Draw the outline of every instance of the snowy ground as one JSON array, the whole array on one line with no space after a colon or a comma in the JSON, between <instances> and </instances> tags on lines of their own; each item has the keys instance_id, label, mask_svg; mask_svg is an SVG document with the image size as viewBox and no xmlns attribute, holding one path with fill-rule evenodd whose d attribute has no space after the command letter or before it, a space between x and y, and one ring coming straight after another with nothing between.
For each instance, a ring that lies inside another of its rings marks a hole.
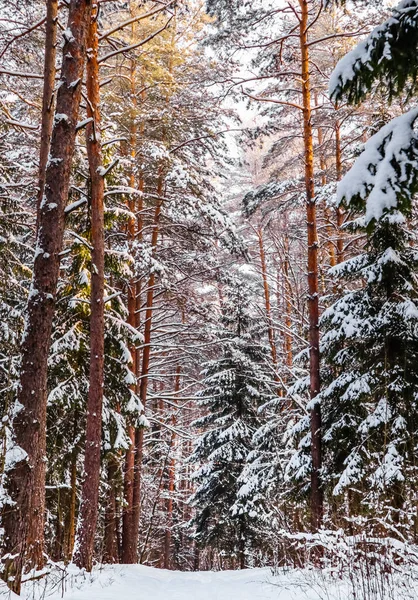
<instances>
[{"instance_id":1,"label":"snowy ground","mask_svg":"<svg viewBox=\"0 0 418 600\"><path fill-rule=\"evenodd\" d=\"M390 600L418 598L418 588L408 583L399 595L400 588L398 584L377 595L367 593L357 587L355 597L350 583L328 578L323 573L312 571L291 571L273 576L269 569L250 569L243 571L205 572L184 572L166 571L138 565L118 565L98 568L92 574L86 575L72 568L65 572L56 570L46 580L25 583L21 598L38 600L42 599L57 600L63 598L69 600L315 600ZM0 596L14 600L20 598L10 593L4 587L0 587Z\"/></svg>"}]
</instances>

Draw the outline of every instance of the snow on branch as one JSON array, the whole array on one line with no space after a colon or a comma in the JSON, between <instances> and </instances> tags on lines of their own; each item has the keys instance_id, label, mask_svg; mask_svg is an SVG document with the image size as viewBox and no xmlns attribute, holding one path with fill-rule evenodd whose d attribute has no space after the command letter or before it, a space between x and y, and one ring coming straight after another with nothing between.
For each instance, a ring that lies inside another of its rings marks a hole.
<instances>
[{"instance_id":1,"label":"snow on branch","mask_svg":"<svg viewBox=\"0 0 418 600\"><path fill-rule=\"evenodd\" d=\"M247 193L243 199L243 213L248 217L255 213L257 210L263 203L272 199L278 199L288 194L294 194L298 191L300 182L295 179L291 179L278 182L273 181L259 186L254 190Z\"/></svg>"},{"instance_id":2,"label":"snow on branch","mask_svg":"<svg viewBox=\"0 0 418 600\"><path fill-rule=\"evenodd\" d=\"M330 97L337 101L345 96L350 103L358 103L369 92L376 81L381 81L391 98L408 88L412 92L416 84L417 67L416 54L418 39L418 0L402 0L392 11L392 15L382 24L374 29L365 40L361 42L350 52L339 61L331 76L329 86Z\"/></svg>"},{"instance_id":3,"label":"snow on branch","mask_svg":"<svg viewBox=\"0 0 418 600\"><path fill-rule=\"evenodd\" d=\"M355 204L357 202L366 200L365 225L373 219L377 220L392 209L406 209L409 205L413 194L417 191L418 181L418 134L414 126L418 116L418 106L408 112L394 119L368 140L364 150L351 169L345 176L338 186L337 193L337 203Z\"/></svg>"}]
</instances>

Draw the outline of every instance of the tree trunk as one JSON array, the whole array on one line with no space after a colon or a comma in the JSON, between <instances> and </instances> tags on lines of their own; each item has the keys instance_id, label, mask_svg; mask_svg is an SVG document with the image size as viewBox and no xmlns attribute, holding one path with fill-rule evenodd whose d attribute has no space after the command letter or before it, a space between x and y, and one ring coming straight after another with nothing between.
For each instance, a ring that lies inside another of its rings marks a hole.
<instances>
[{"instance_id":1,"label":"tree trunk","mask_svg":"<svg viewBox=\"0 0 418 600\"><path fill-rule=\"evenodd\" d=\"M283 272L285 280L284 285L285 307L285 324L286 328L285 335L285 342L284 347L286 358L286 365L290 370L293 366L292 335L292 304L291 300L292 294L289 269L289 238L287 232L284 237L284 249Z\"/></svg>"},{"instance_id":2,"label":"tree trunk","mask_svg":"<svg viewBox=\"0 0 418 600\"><path fill-rule=\"evenodd\" d=\"M45 183L45 176L50 146L53 123L54 89L55 85L56 67L57 28L58 16L58 0L47 0L46 26L45 45L44 72L42 110L39 167L39 174L37 206L37 228L38 230L40 207L44 193Z\"/></svg>"},{"instance_id":3,"label":"tree trunk","mask_svg":"<svg viewBox=\"0 0 418 600\"><path fill-rule=\"evenodd\" d=\"M243 526L240 526L239 531L239 537L240 535L239 544L239 568L242 570L246 568L245 544L245 539L243 533L245 529Z\"/></svg>"},{"instance_id":4,"label":"tree trunk","mask_svg":"<svg viewBox=\"0 0 418 600\"><path fill-rule=\"evenodd\" d=\"M86 137L91 186L91 231L92 241L91 295L90 338L90 362L84 470L78 533L78 546L74 561L79 567L91 571L93 564L94 541L98 515L98 503L100 479L104 357L104 184L100 130L100 102L97 23L97 7L95 7L89 31L89 53L87 65L87 91L88 101L87 117L94 119L86 127Z\"/></svg>"},{"instance_id":5,"label":"tree trunk","mask_svg":"<svg viewBox=\"0 0 418 600\"><path fill-rule=\"evenodd\" d=\"M164 569L171 569L171 547L173 518L173 495L175 487L175 481L176 463L174 455L172 455L169 461L168 485L167 514L167 524L164 537ZM176 372L174 390L175 393L173 402L176 402L175 398L180 389L181 367L177 365ZM169 448L173 451L176 435L174 430L176 423L176 414L173 412L172 423L173 430Z\"/></svg>"},{"instance_id":6,"label":"tree trunk","mask_svg":"<svg viewBox=\"0 0 418 600\"><path fill-rule=\"evenodd\" d=\"M105 517L104 546L103 557L103 562L109 564L114 564L119 562L117 532L117 517L116 486L116 482L118 470L118 464L115 456L111 455L108 459L108 486L107 503Z\"/></svg>"},{"instance_id":7,"label":"tree trunk","mask_svg":"<svg viewBox=\"0 0 418 600\"><path fill-rule=\"evenodd\" d=\"M308 0L299 0L301 10L300 19L300 43L302 62L303 127L304 141L307 222L308 254L308 291L309 329L310 387L310 395L312 403L320 390L319 321L318 280L318 243L314 186L314 163L311 115L310 62L308 40L308 25L309 11ZM320 473L322 461L321 446L321 412L320 405L316 403L312 408L310 416L311 424L311 455L312 459L311 482L311 525L314 532L321 526L323 510L323 495L320 477Z\"/></svg>"},{"instance_id":8,"label":"tree trunk","mask_svg":"<svg viewBox=\"0 0 418 600\"><path fill-rule=\"evenodd\" d=\"M124 496L125 504L122 521L122 562L125 564L132 564L136 562L137 554L136 545L137 541L134 536L133 519L133 489L135 457L135 427L129 424L128 433L130 440L130 446L126 454L124 480ZM136 283L133 278L129 283L128 292L128 323L132 328L136 328L136 311L137 307L136 290ZM128 227L128 239L131 247L135 240L136 228L136 221L135 217L130 217ZM137 353L136 346L130 348L133 361L131 369L134 376L138 377ZM135 211L135 201L130 199L129 208L133 214ZM130 180L130 187L134 188L135 184L134 176L132 172ZM132 391L136 392L137 384L132 384ZM131 150L131 156L134 157L134 151Z\"/></svg>"},{"instance_id":9,"label":"tree trunk","mask_svg":"<svg viewBox=\"0 0 418 600\"><path fill-rule=\"evenodd\" d=\"M155 277L154 270L149 274L146 302L146 308L144 326L144 342L142 354L142 360L141 375L139 395L144 410L146 405L148 385L148 380L151 346L151 335L154 295ZM139 532L140 508L141 475L143 452L144 428L141 427L136 430L135 437L135 457L133 511L133 519L134 537L137 541ZM157 189L158 200L155 207L153 228L151 242L152 256L155 256L158 240L160 215L163 202L163 191L164 179L161 168L158 176Z\"/></svg>"},{"instance_id":10,"label":"tree trunk","mask_svg":"<svg viewBox=\"0 0 418 600\"><path fill-rule=\"evenodd\" d=\"M55 117L50 146L50 159L46 168L44 197L39 214L39 225L31 289L26 312L26 325L21 348L21 367L18 403L19 410L15 415L13 423L16 447L22 450L15 453L18 459L9 467L7 481L7 492L11 502L5 509L3 517L5 551L8 555L3 575L12 590L20 593L22 568L43 567L45 492L46 419L47 393L47 366L63 238L65 215L64 211L68 196L71 167L74 150L86 49L86 38L90 19L91 5L90 0L70 0L68 30L73 32L64 36L63 58L61 74L61 84L58 90Z\"/></svg>"},{"instance_id":11,"label":"tree trunk","mask_svg":"<svg viewBox=\"0 0 418 600\"><path fill-rule=\"evenodd\" d=\"M257 234L259 245L260 260L262 273L265 307L267 317L268 335L272 361L275 371L275 380L278 381L277 370L277 352L274 331L271 309L270 294L267 272L267 267L263 239L263 235L261 225L257 228Z\"/></svg>"},{"instance_id":12,"label":"tree trunk","mask_svg":"<svg viewBox=\"0 0 418 600\"><path fill-rule=\"evenodd\" d=\"M63 518L62 502L61 491L59 487L57 487L57 509L56 521L55 540L53 553L53 560L57 561L61 560L62 555L63 543Z\"/></svg>"},{"instance_id":13,"label":"tree trunk","mask_svg":"<svg viewBox=\"0 0 418 600\"><path fill-rule=\"evenodd\" d=\"M325 201L323 206L327 236L327 243L329 258L329 263L331 267L336 266L336 254L333 239L333 226L331 220L330 210ZM324 141L323 136L323 130L319 126L317 130L318 134L319 154L320 158L321 178L321 185L325 186L327 182L326 169L326 162L322 147ZM320 104L316 96L315 100L316 104Z\"/></svg>"},{"instance_id":14,"label":"tree trunk","mask_svg":"<svg viewBox=\"0 0 418 600\"><path fill-rule=\"evenodd\" d=\"M130 441L130 446L126 452L124 474L124 505L122 519L122 555L121 559L123 564L132 564L136 563L137 552L135 549L135 544L133 526L133 490L134 476L135 454L135 426L129 425L128 430L128 434Z\"/></svg>"},{"instance_id":15,"label":"tree trunk","mask_svg":"<svg viewBox=\"0 0 418 600\"><path fill-rule=\"evenodd\" d=\"M75 540L76 520L75 521L76 513L77 489L77 469L76 454L74 450L71 465L71 480L70 484L71 486L69 508L67 531L67 541L64 559L66 564L70 562L73 554Z\"/></svg>"},{"instance_id":16,"label":"tree trunk","mask_svg":"<svg viewBox=\"0 0 418 600\"><path fill-rule=\"evenodd\" d=\"M342 208L338 207L336 210L337 216L337 228L338 232L337 247L337 264L341 263L344 259L344 241L342 233L342 227L344 220L344 214ZM336 171L337 181L340 181L342 178L342 158L341 141L340 124L337 119L335 126L336 159Z\"/></svg>"},{"instance_id":17,"label":"tree trunk","mask_svg":"<svg viewBox=\"0 0 418 600\"><path fill-rule=\"evenodd\" d=\"M126 454L124 480L124 499L125 503L122 520L122 563L127 564L133 564L137 562L137 540L135 536L133 517L133 492L135 461L135 427L130 425L128 431L130 446ZM129 186L134 190L136 186L135 175L135 165L137 136L136 111L130 120L130 149L131 165ZM128 324L135 329L137 322L136 316L137 306L137 283L133 277L128 286ZM132 104L133 111L137 108L136 91L136 68L135 61L131 60L130 85ZM135 216L131 216L128 223L128 242L131 250L135 241L137 230L137 220ZM133 358L132 367L132 373L137 380L138 376L138 355L137 350L134 345L130 350ZM128 204L129 211L134 215L136 210L135 196L131 195ZM137 384L133 384L132 390L136 392ZM133 26L132 31L132 37L136 34Z\"/></svg>"}]
</instances>

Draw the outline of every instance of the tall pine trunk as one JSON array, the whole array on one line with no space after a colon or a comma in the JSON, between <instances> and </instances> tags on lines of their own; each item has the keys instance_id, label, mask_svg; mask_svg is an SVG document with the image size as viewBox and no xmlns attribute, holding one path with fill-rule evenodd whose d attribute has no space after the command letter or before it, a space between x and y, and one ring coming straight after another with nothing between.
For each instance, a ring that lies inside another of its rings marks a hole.
<instances>
[{"instance_id":1,"label":"tall pine trunk","mask_svg":"<svg viewBox=\"0 0 418 600\"><path fill-rule=\"evenodd\" d=\"M148 388L148 380L150 361L152 320L154 299L155 273L153 270L149 276L146 299L146 308L144 326L144 344L142 354L141 376L139 394L140 400L145 410ZM135 437L135 462L134 479L133 502L133 523L134 539L138 539L139 532L140 510L140 499L142 468L144 433L144 428L141 427L136 430ZM155 257L159 233L159 225L162 205L163 203L163 191L164 179L161 168L158 176L157 187L157 194L158 198L155 206L153 227L151 241L152 256Z\"/></svg>"},{"instance_id":2,"label":"tall pine trunk","mask_svg":"<svg viewBox=\"0 0 418 600\"><path fill-rule=\"evenodd\" d=\"M286 365L290 370L293 366L292 333L292 288L290 280L289 265L289 238L287 232L284 236L284 247L283 251L284 255L283 262L284 290L283 289L285 306L285 334L284 347L286 358Z\"/></svg>"},{"instance_id":3,"label":"tall pine trunk","mask_svg":"<svg viewBox=\"0 0 418 600\"><path fill-rule=\"evenodd\" d=\"M74 150L86 50L86 40L90 19L91 5L90 0L70 0L68 28L64 34L63 59L50 147L50 159L46 167L44 196L39 210L39 226L31 288L26 313L26 325L21 347L21 367L18 406L13 422L15 444L18 449L14 463L9 467L6 486L10 504L6 505L3 516L4 536L4 547L7 554L3 575L12 590L20 593L22 569L43 566L45 493L47 379L47 363L50 346L65 221L65 208L67 201L72 161Z\"/></svg>"},{"instance_id":4,"label":"tall pine trunk","mask_svg":"<svg viewBox=\"0 0 418 600\"><path fill-rule=\"evenodd\" d=\"M262 228L260 224L257 230L257 234L259 245L259 250L263 284L265 308L267 317L268 335L272 362L275 372L275 380L278 381L277 367L278 365L277 356L277 352L272 315L270 296L270 290L268 280L267 266L264 245Z\"/></svg>"},{"instance_id":5,"label":"tall pine trunk","mask_svg":"<svg viewBox=\"0 0 418 600\"><path fill-rule=\"evenodd\" d=\"M302 63L303 128L304 144L307 223L308 253L308 294L309 328L310 395L311 403L320 391L319 321L318 274L318 243L314 180L314 164L313 141L311 114L310 59L308 41L308 29L309 9L308 0L299 0L301 10L300 17L300 44ZM322 524L323 507L323 494L321 484L320 472L322 464L321 439L321 411L320 406L317 402L311 410L310 416L311 426L311 456L312 460L311 479L311 526L315 532Z\"/></svg>"},{"instance_id":6,"label":"tall pine trunk","mask_svg":"<svg viewBox=\"0 0 418 600\"><path fill-rule=\"evenodd\" d=\"M335 147L336 151L335 153L336 171L337 181L341 181L343 172L342 165L341 133L341 126L339 121L337 120L335 124ZM342 233L342 228L344 221L344 215L342 207L337 207L336 211L337 215L337 227L338 231L337 248L337 264L341 263L344 259L344 241Z\"/></svg>"},{"instance_id":7,"label":"tall pine trunk","mask_svg":"<svg viewBox=\"0 0 418 600\"><path fill-rule=\"evenodd\" d=\"M107 463L107 473L108 487L106 511L105 513L104 534L103 562L109 564L114 564L119 562L119 557L117 531L117 489L116 485L118 472L118 462L115 455L111 454L108 458Z\"/></svg>"},{"instance_id":8,"label":"tall pine trunk","mask_svg":"<svg viewBox=\"0 0 418 600\"><path fill-rule=\"evenodd\" d=\"M69 510L67 528L67 537L64 558L65 563L69 563L71 561L73 553L75 540L76 522L77 487L77 456L74 450L71 459L70 490Z\"/></svg>"},{"instance_id":9,"label":"tall pine trunk","mask_svg":"<svg viewBox=\"0 0 418 600\"><path fill-rule=\"evenodd\" d=\"M331 221L331 217L330 210L325 201L323 208L326 226L328 252L329 258L329 265L333 268L336 264L336 255L333 237L333 225ZM324 138L322 127L317 127L319 150L319 158L321 173L321 186L325 186L327 182L326 170L327 166L323 148ZM315 98L315 104L319 103L316 93Z\"/></svg>"},{"instance_id":10,"label":"tall pine trunk","mask_svg":"<svg viewBox=\"0 0 418 600\"><path fill-rule=\"evenodd\" d=\"M127 451L125 461L124 486L124 500L125 504L122 519L122 563L127 564L133 564L137 562L137 540L135 536L133 517L135 453L135 429L134 425L129 425L128 431L130 446ZM132 105L134 113L130 121L130 133L129 138L131 165L129 186L133 189L136 187L135 174L135 167L137 136L136 110L137 105L136 92L136 64L132 59L130 71L130 86ZM135 276L129 281L128 294L128 323L132 328L136 328L137 316L137 284ZM128 227L128 240L130 248L133 249L137 233L136 204L134 194L129 198L128 207L132 215L129 220ZM132 373L137 381L138 373L138 358L137 348L133 344L131 348L132 362ZM132 391L136 392L137 384L132 385ZM135 35L135 29L133 25L132 30L132 39Z\"/></svg>"},{"instance_id":11,"label":"tall pine trunk","mask_svg":"<svg viewBox=\"0 0 418 600\"><path fill-rule=\"evenodd\" d=\"M168 485L167 487L168 495L166 507L167 519L167 523L164 535L164 569L171 569L171 546L172 538L173 516L173 496L175 488L176 462L175 457L173 454L169 460L168 469ZM176 397L180 390L181 368L179 364L176 368L176 372L174 390L174 403L176 403ZM175 428L177 420L175 412L173 414L171 424L173 428L172 434L170 442L170 447L173 453L176 436Z\"/></svg>"},{"instance_id":12,"label":"tall pine trunk","mask_svg":"<svg viewBox=\"0 0 418 600\"><path fill-rule=\"evenodd\" d=\"M91 187L91 226L92 248L90 339L90 362L84 470L84 477L81 500L78 535L78 545L74 561L80 567L91 571L93 564L94 541L98 515L98 505L100 478L104 359L104 184L100 130L100 98L98 52L97 11L96 6L90 25L88 42L89 46L89 53L87 65L87 89L88 103L87 117L93 119L86 127L86 138Z\"/></svg>"},{"instance_id":13,"label":"tall pine trunk","mask_svg":"<svg viewBox=\"0 0 418 600\"><path fill-rule=\"evenodd\" d=\"M37 226L39 225L40 211L40 207L44 193L46 169L50 146L53 123L54 107L54 91L56 71L56 56L58 12L58 0L47 0L45 44L44 71L43 90L40 145L39 168L38 194L37 205Z\"/></svg>"}]
</instances>

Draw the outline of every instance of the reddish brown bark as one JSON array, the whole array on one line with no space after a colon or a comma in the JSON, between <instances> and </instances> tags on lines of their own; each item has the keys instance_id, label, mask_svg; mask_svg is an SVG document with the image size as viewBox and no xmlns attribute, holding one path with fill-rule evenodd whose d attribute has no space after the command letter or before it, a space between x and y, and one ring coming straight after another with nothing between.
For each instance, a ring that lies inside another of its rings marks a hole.
<instances>
[{"instance_id":1,"label":"reddish brown bark","mask_svg":"<svg viewBox=\"0 0 418 600\"><path fill-rule=\"evenodd\" d=\"M308 249L308 289L310 378L310 394L311 403L320 391L319 319L318 286L318 244L316 210L314 184L314 165L313 142L311 114L310 59L308 41L308 29L309 7L308 0L299 0L300 8L300 44L302 63L303 128L304 142L307 225ZM311 410L311 456L312 460L311 479L311 526L314 531L321 527L323 510L323 494L321 484L320 472L322 463L321 442L321 413L320 406L317 402Z\"/></svg>"},{"instance_id":2,"label":"reddish brown bark","mask_svg":"<svg viewBox=\"0 0 418 600\"><path fill-rule=\"evenodd\" d=\"M44 66L43 94L42 105L41 130L39 166L39 175L37 209L37 227L38 229L40 207L44 193L46 168L48 159L53 124L54 92L56 69L57 26L58 18L58 0L47 0L46 24Z\"/></svg>"},{"instance_id":3,"label":"reddish brown bark","mask_svg":"<svg viewBox=\"0 0 418 600\"><path fill-rule=\"evenodd\" d=\"M61 489L58 487L56 490L57 497L56 516L55 540L54 547L52 551L52 558L57 561L61 559L62 554L63 542L63 520L62 518L63 514L63 510L62 505L63 501L61 493Z\"/></svg>"},{"instance_id":4,"label":"reddish brown bark","mask_svg":"<svg viewBox=\"0 0 418 600\"><path fill-rule=\"evenodd\" d=\"M134 470L135 436L135 427L132 425L128 425L128 434L130 441L130 446L127 451L125 459L124 480L124 506L122 518L122 562L125 564L131 564L135 562L136 552L134 548L136 543L133 537L132 519L133 515L133 492ZM136 324L136 285L134 280L130 280L128 288L128 323L134 328ZM131 247L135 239L135 218L131 217L128 223L128 241ZM138 372L137 359L137 352L135 347L131 347L132 364L131 367L132 374L136 377ZM132 122L131 137L131 158L135 159L136 131L136 126ZM130 178L130 187L135 188L135 180L132 166ZM130 199L129 204L129 208L133 213L135 209ZM132 387L133 391L137 391L135 383Z\"/></svg>"},{"instance_id":5,"label":"reddish brown bark","mask_svg":"<svg viewBox=\"0 0 418 600\"><path fill-rule=\"evenodd\" d=\"M148 381L151 347L151 336L155 280L155 272L153 271L149 274L146 299L146 306L144 326L144 342L142 354L141 376L139 394L144 410L147 402ZM135 433L135 457L133 511L133 524L134 538L138 540L140 513L141 472L142 468L144 433L144 427L139 427ZM155 206L153 226L151 241L152 256L155 257L157 246L159 231L159 224L163 199L164 176L163 178L162 168L158 176L157 187L157 194L158 198Z\"/></svg>"},{"instance_id":6,"label":"reddish brown bark","mask_svg":"<svg viewBox=\"0 0 418 600\"><path fill-rule=\"evenodd\" d=\"M122 563L127 564L137 563L137 545L138 541L136 537L133 519L134 491L135 447L135 427L130 425L128 431L130 446L126 454L124 478L124 506L122 522ZM131 60L130 84L131 96L134 113L130 121L130 137L129 141L130 147L131 167L129 184L132 189L136 188L135 173L135 166L137 137L136 110L137 105L136 88L136 62ZM139 283L132 277L128 287L128 323L134 328L139 328L138 298L140 294ZM128 208L132 214L128 223L128 243L132 250L140 225L135 215L136 209L136 197L131 195L128 202ZM133 375L137 380L139 372L139 357L137 348L133 345L130 349L133 361L131 368ZM138 391L136 383L132 387L134 392ZM136 34L133 26L132 31L132 38Z\"/></svg>"},{"instance_id":7,"label":"reddish brown bark","mask_svg":"<svg viewBox=\"0 0 418 600\"><path fill-rule=\"evenodd\" d=\"M337 263L341 263L344 259L344 241L342 233L342 227L344 220L344 214L342 208L338 207L336 210L337 218L337 228L338 232L337 247ZM337 119L335 126L336 159L336 171L337 181L340 181L342 177L342 158L341 141L340 124Z\"/></svg>"},{"instance_id":8,"label":"reddish brown bark","mask_svg":"<svg viewBox=\"0 0 418 600\"><path fill-rule=\"evenodd\" d=\"M274 331L271 309L270 294L267 272L267 267L264 246L262 229L260 225L257 230L257 234L259 245L260 260L261 266L263 283L265 307L267 317L268 335L273 366L277 371L277 352ZM276 381L277 379L277 372L276 374Z\"/></svg>"},{"instance_id":9,"label":"reddish brown bark","mask_svg":"<svg viewBox=\"0 0 418 600\"><path fill-rule=\"evenodd\" d=\"M151 336L155 280L155 273L153 269L148 279L146 298L146 308L144 326L144 343L142 353L142 361L140 373L139 395L144 411L146 406L151 348ZM135 458L133 504L133 531L134 539L138 541L141 504L141 482L144 438L144 427L138 427L135 433ZM161 209L163 204L164 173L162 164L158 170L157 185L157 199L154 214L153 226L151 238L151 252L154 259L156 252L159 233ZM169 72L172 73L175 41L175 25L172 29L171 45L173 52L170 53L169 64ZM142 198L140 194L140 204L137 217L141 220ZM166 101L168 103L171 89L167 88ZM146 547L146 541L142 553L139 558L141 563ZM163 139L167 133L163 124ZM137 305L137 314L139 319L139 311L140 305ZM137 300L141 293L137 291ZM135 561L138 562L138 554ZM141 228L139 223L139 232Z\"/></svg>"},{"instance_id":10,"label":"reddish brown bark","mask_svg":"<svg viewBox=\"0 0 418 600\"><path fill-rule=\"evenodd\" d=\"M130 446L126 454L124 482L124 498L125 504L122 523L122 562L125 564L131 564L137 562L136 558L137 554L136 545L137 541L134 536L133 521L133 489L134 475L135 453L135 426L129 425L128 433L130 440ZM137 298L136 299L137 288L135 280L131 280L128 289L128 322L133 328L136 327L136 320ZM130 218L128 226L128 239L131 245L135 239L136 229L136 218ZM137 352L136 347L131 347L132 363L131 369L134 376L138 376ZM135 211L135 204L133 199L129 204L129 208L133 214ZM132 173L129 185L133 188L136 184ZM133 391L136 392L136 383L132 387ZM135 155L132 151L131 156Z\"/></svg>"},{"instance_id":11,"label":"reddish brown bark","mask_svg":"<svg viewBox=\"0 0 418 600\"><path fill-rule=\"evenodd\" d=\"M105 521L103 558L103 562L109 564L119 563L119 558L117 532L117 510L116 487L116 483L118 468L118 464L115 456L111 455L108 460L108 487L107 502L105 516Z\"/></svg>"},{"instance_id":12,"label":"reddish brown bark","mask_svg":"<svg viewBox=\"0 0 418 600\"><path fill-rule=\"evenodd\" d=\"M67 531L67 541L64 559L66 563L70 562L73 554L75 540L76 522L76 513L77 491L77 473L76 454L74 453L72 457L71 470L71 479L70 483L71 487L70 496L68 520Z\"/></svg>"},{"instance_id":13,"label":"reddish brown bark","mask_svg":"<svg viewBox=\"0 0 418 600\"><path fill-rule=\"evenodd\" d=\"M92 248L90 339L90 361L84 469L84 478L82 490L78 534L78 546L74 561L79 567L91 571L93 564L94 541L98 515L98 503L100 478L104 358L104 183L100 131L100 98L98 52L97 11L96 7L91 21L88 40L89 50L87 65L87 116L93 120L88 123L86 130L86 140L91 186L91 236Z\"/></svg>"},{"instance_id":14,"label":"reddish brown bark","mask_svg":"<svg viewBox=\"0 0 418 600\"><path fill-rule=\"evenodd\" d=\"M292 296L292 292L290 280L289 265L289 240L287 232L284 237L284 257L283 261L284 289L285 311L285 325L286 327L284 339L284 347L286 358L286 363L287 367L291 368L293 364L292 335L291 331L292 325L292 304L291 300Z\"/></svg>"},{"instance_id":15,"label":"reddish brown bark","mask_svg":"<svg viewBox=\"0 0 418 600\"><path fill-rule=\"evenodd\" d=\"M166 506L167 522L164 538L164 561L163 565L165 569L171 569L171 547L173 518L173 495L175 487L175 480L176 464L175 457L172 455L169 461L168 468L168 487L167 485L168 497ZM180 389L181 367L177 365L176 372L174 390L176 396ZM176 420L176 415L174 411L171 424L173 428L170 444L171 451L173 449L176 438L175 430Z\"/></svg>"},{"instance_id":16,"label":"reddish brown bark","mask_svg":"<svg viewBox=\"0 0 418 600\"><path fill-rule=\"evenodd\" d=\"M20 410L16 415L13 424L16 445L26 453L26 457L14 463L8 473L7 490L13 504L4 507L3 522L5 531L4 544L6 552L11 554L6 561L3 577L9 581L9 587L19 594L23 568L43 566L45 489L46 419L47 391L47 362L50 345L64 228L64 211L68 196L70 172L74 149L86 49L86 40L91 8L90 0L70 0L68 28L73 34L65 36L60 86L57 95L56 111L50 146L50 159L46 168L44 200L40 206L38 235L31 290L28 301L25 332L21 349L21 371L18 398Z\"/></svg>"},{"instance_id":17,"label":"reddish brown bark","mask_svg":"<svg viewBox=\"0 0 418 600\"><path fill-rule=\"evenodd\" d=\"M126 456L125 466L124 493L125 506L123 515L122 556L123 563L128 564L138 563L138 527L135 527L134 518L134 504L139 506L139 494L134 495L134 475L135 469L139 469L138 460L135 460L137 447L139 443L140 432L133 426L129 426L129 435L131 443ZM130 285L130 297L128 297L128 306L129 322L136 330L140 330L141 320L141 280L131 280ZM144 180L140 175L138 186L139 193L137 203L129 207L132 212L137 211L135 236L139 241L142 237L142 219ZM133 358L132 372L138 380L140 369L140 348L133 347L131 351ZM132 174L130 184L131 188L135 187L135 180ZM143 124L140 124L140 134L143 135ZM135 387L135 392L138 392L138 382Z\"/></svg>"},{"instance_id":18,"label":"reddish brown bark","mask_svg":"<svg viewBox=\"0 0 418 600\"><path fill-rule=\"evenodd\" d=\"M329 263L331 267L336 266L336 255L335 248L333 240L333 226L331 222L331 216L329 207L324 203L324 214L326 226L327 236L327 244L329 259ZM321 174L321 185L325 186L327 182L326 169L326 163L322 147L324 141L322 128L318 126L318 135L319 151ZM320 103L316 98L316 104Z\"/></svg>"},{"instance_id":19,"label":"reddish brown bark","mask_svg":"<svg viewBox=\"0 0 418 600\"><path fill-rule=\"evenodd\" d=\"M121 559L123 564L135 564L137 552L136 549L136 542L133 538L134 533L132 524L133 522L133 494L135 455L135 427L131 424L128 428L128 433L130 440L130 446L127 451L125 459L124 480L124 505L122 519L122 555Z\"/></svg>"}]
</instances>

